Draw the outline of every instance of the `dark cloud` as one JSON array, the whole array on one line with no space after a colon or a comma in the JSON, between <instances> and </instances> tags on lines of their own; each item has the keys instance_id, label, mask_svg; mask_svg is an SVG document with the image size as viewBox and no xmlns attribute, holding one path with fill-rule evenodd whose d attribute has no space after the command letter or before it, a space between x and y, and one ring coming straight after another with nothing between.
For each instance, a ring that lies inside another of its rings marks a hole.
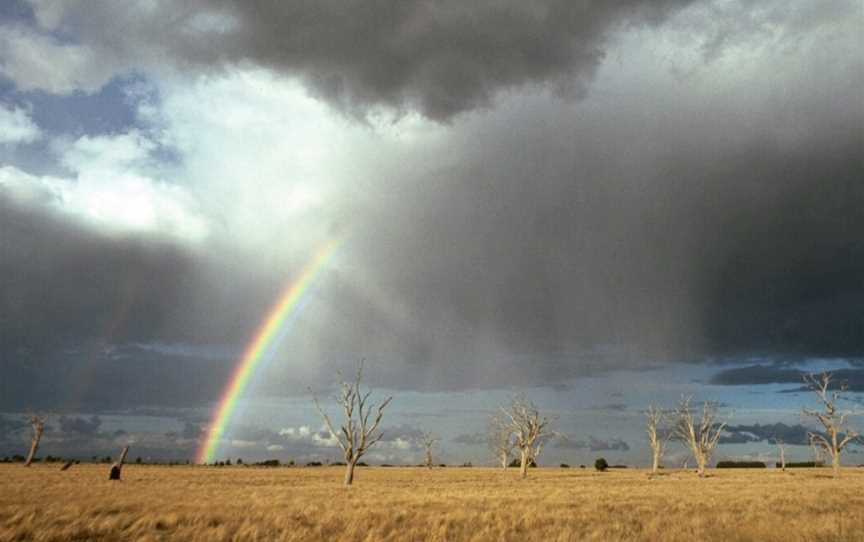
<instances>
[{"instance_id":1,"label":"dark cloud","mask_svg":"<svg viewBox=\"0 0 864 542\"><path fill-rule=\"evenodd\" d=\"M812 431L801 424L789 425L779 422L774 424L734 425L727 425L720 439L720 443L738 444L742 443L766 441L772 443L779 441L792 445L809 445L808 433Z\"/></svg>"},{"instance_id":2,"label":"dark cloud","mask_svg":"<svg viewBox=\"0 0 864 542\"><path fill-rule=\"evenodd\" d=\"M751 385L774 384L802 384L804 377L811 373L783 364L776 364L772 365L754 365L721 370L713 376L709 382L716 385ZM831 389L837 389L841 386L846 386L849 391L856 392L864 391L864 369L853 367L855 368L839 369L830 371L832 375ZM801 385L785 392L805 392L811 389L805 385Z\"/></svg>"},{"instance_id":3,"label":"dark cloud","mask_svg":"<svg viewBox=\"0 0 864 542\"><path fill-rule=\"evenodd\" d=\"M9 417L4 415L0 415L0 442L2 442L16 438L30 426L20 417Z\"/></svg>"},{"instance_id":4,"label":"dark cloud","mask_svg":"<svg viewBox=\"0 0 864 542\"><path fill-rule=\"evenodd\" d=\"M791 445L810 445L809 433L815 433L826 437L824 432L811 429L799 424L793 425L788 425L779 422L774 424L734 425L726 426L719 440L720 444L742 444L756 442L762 442L775 443L780 442Z\"/></svg>"},{"instance_id":5,"label":"dark cloud","mask_svg":"<svg viewBox=\"0 0 864 542\"><path fill-rule=\"evenodd\" d=\"M864 350L864 152L860 99L862 56L841 37L823 42L792 8L778 24L800 43L794 63L766 61L739 83L736 73L717 73L725 92L701 92L698 74L665 87L647 75L639 88L595 88L577 108L537 97L506 99L487 116L467 118L425 155L397 156L390 170L359 171L351 201L327 220L352 222L340 269L324 277L313 307L327 307L317 328L312 316L297 323L290 359L310 360L305 373L276 363L263 381L268 393L289 393L330 379L332 367L367 356L370 382L404 389L443 390L560 384L565 379L654 363L767 353L790 357L861 355ZM471 7L459 3L229 3L197 1L183 7L163 2L147 15L116 3L58 2L59 30L101 50L143 59L154 50L190 69L250 62L298 74L318 93L349 109L383 105L416 109L438 120L483 105L503 89L583 79L594 70L611 32L623 24L663 20L679 3L598 2L492 3ZM39 205L24 207L0 196L0 406L7 408L86 404L94 411L150 406L201 406L218 398L234 360L160 352L129 344L154 342L227 343L239 351L295 266L270 267L217 245L205 256L157 239L109 236L57 218ZM719 384L793 378L794 370L769 375L762 369L716 375ZM719 40L709 56L744 39L738 33ZM835 12L826 27L845 20Z\"/></svg>"},{"instance_id":6,"label":"dark cloud","mask_svg":"<svg viewBox=\"0 0 864 542\"><path fill-rule=\"evenodd\" d=\"M58 420L60 432L69 433L74 433L86 436L91 436L99 434L102 421L98 415L94 415L89 418L61 416Z\"/></svg>"},{"instance_id":7,"label":"dark cloud","mask_svg":"<svg viewBox=\"0 0 864 542\"><path fill-rule=\"evenodd\" d=\"M556 442L556 448L565 449L597 451L629 451L630 447L627 442L619 438L599 439L589 435L588 441L580 440L561 439Z\"/></svg>"},{"instance_id":8,"label":"dark cloud","mask_svg":"<svg viewBox=\"0 0 864 542\"><path fill-rule=\"evenodd\" d=\"M45 16L58 29L94 47L119 67L125 62L170 59L182 67L210 70L248 62L301 77L314 93L344 110L362 113L377 106L418 111L433 119L445 120L461 112L487 106L500 91L530 85L551 85L565 91L579 86L578 80L591 76L603 56L608 34L626 25L657 24L690 0L588 2L576 3L565 0L544 0L528 4L514 0L466 4L456 1L304 2L197 0L180 6L167 2L141 10L121 8L112 2L46 2Z\"/></svg>"}]
</instances>

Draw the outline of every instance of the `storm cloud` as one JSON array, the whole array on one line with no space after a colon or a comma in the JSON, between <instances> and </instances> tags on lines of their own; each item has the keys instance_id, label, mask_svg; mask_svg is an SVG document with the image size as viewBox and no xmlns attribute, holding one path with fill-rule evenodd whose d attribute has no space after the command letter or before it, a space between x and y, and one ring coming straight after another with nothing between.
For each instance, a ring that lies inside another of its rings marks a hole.
<instances>
[{"instance_id":1,"label":"storm cloud","mask_svg":"<svg viewBox=\"0 0 864 542\"><path fill-rule=\"evenodd\" d=\"M608 34L627 25L658 24L689 0L590 2L574 3L565 0L487 2L466 5L460 1L289 2L198 0L180 5L163 1L143 7L121 7L113 2L66 2L40 0L33 2L35 19L42 28L75 36L81 41L67 72L41 73L37 67L22 65L33 48L63 51L59 44L13 26L23 40L31 41L31 48L18 47L2 70L25 88L44 88L63 92L81 86L87 89L100 86L112 73L134 69L133 61L155 64L170 58L179 69L219 70L235 64L251 63L300 77L315 94L343 110L363 114L376 107L418 112L437 120L446 120L459 113L490 105L499 92L529 85L550 85L564 92L578 92L581 79L589 78L603 57Z\"/></svg>"},{"instance_id":2,"label":"storm cloud","mask_svg":"<svg viewBox=\"0 0 864 542\"><path fill-rule=\"evenodd\" d=\"M113 2L33 0L2 12L0 27L0 123L14 127L4 138L0 180L0 404L8 413L29 407L88 412L207 408L217 401L234 363L272 305L326 239L341 239L340 249L318 276L291 328L253 384L259 397L292 396L332 384L334 372L367 357L370 385L426 392L566 385L572 379L667 365L746 361L747 367L718 366L710 385L801 384L801 359L847 359L853 365L837 373L854 391L864 389L856 361L864 354L864 127L864 68L857 3L668 1L658 2L299 2L157 1L130 7ZM100 125L75 121L75 92L93 93L85 111L123 111ZM592 398L603 410L636 412L640 406ZM52 126L37 105L70 116ZM445 425L449 416L441 409L421 415ZM173 436L191 441L199 429L193 424ZM625 440L598 441L625 451Z\"/></svg>"}]
</instances>

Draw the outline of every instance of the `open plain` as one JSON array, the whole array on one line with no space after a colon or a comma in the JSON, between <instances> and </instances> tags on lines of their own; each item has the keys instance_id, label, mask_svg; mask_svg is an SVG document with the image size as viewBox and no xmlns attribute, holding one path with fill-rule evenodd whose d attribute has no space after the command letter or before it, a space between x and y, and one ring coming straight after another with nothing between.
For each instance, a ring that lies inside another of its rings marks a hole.
<instances>
[{"instance_id":1,"label":"open plain","mask_svg":"<svg viewBox=\"0 0 864 542\"><path fill-rule=\"evenodd\" d=\"M57 465L0 465L0 540L208 540L347 540L358 541L401 540L533 540L556 541L584 540L763 541L864 541L864 468L845 468L840 480L831 479L829 470L711 470L709 478L699 479L690 471L667 471L652 480L644 470L624 469L601 473L587 469L533 468L527 480L519 480L517 469L466 468L452 467L435 469L370 467L358 468L354 487L342 487L342 468L175 467L126 465L122 482L107 481L107 466L80 464L62 473Z\"/></svg>"}]
</instances>

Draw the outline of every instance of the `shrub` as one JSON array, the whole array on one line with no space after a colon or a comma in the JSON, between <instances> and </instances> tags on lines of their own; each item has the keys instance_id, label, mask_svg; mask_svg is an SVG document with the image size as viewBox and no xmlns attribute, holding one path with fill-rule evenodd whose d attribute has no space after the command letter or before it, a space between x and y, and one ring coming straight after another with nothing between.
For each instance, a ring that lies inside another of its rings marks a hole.
<instances>
[{"instance_id":1,"label":"shrub","mask_svg":"<svg viewBox=\"0 0 864 542\"><path fill-rule=\"evenodd\" d=\"M514 458L509 465L511 467L519 468L521 466L521 462L520 458ZM531 468L535 468L538 466L537 465L534 459L530 459L528 463L528 467Z\"/></svg>"},{"instance_id":2,"label":"shrub","mask_svg":"<svg viewBox=\"0 0 864 542\"><path fill-rule=\"evenodd\" d=\"M756 461L719 461L716 466L716 468L766 468L766 464L764 462Z\"/></svg>"},{"instance_id":3,"label":"shrub","mask_svg":"<svg viewBox=\"0 0 864 542\"><path fill-rule=\"evenodd\" d=\"M322 463L318 461L310 461L306 463L307 468L308 467L321 467L322 465Z\"/></svg>"},{"instance_id":4,"label":"shrub","mask_svg":"<svg viewBox=\"0 0 864 542\"><path fill-rule=\"evenodd\" d=\"M565 463L561 463L560 466L560 468L570 468L570 465Z\"/></svg>"},{"instance_id":5,"label":"shrub","mask_svg":"<svg viewBox=\"0 0 864 542\"><path fill-rule=\"evenodd\" d=\"M601 457L596 460L594 465L596 470L602 472L606 471L609 467L608 463L605 459Z\"/></svg>"}]
</instances>

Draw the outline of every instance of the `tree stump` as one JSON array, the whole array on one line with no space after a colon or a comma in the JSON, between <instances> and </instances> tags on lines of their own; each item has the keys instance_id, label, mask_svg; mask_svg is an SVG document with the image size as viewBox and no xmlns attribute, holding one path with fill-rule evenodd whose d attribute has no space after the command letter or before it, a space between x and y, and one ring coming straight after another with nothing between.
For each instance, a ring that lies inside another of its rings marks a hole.
<instances>
[{"instance_id":1,"label":"tree stump","mask_svg":"<svg viewBox=\"0 0 864 542\"><path fill-rule=\"evenodd\" d=\"M66 471L67 470L74 464L74 460L69 460L62 466L60 470L62 471Z\"/></svg>"},{"instance_id":2,"label":"tree stump","mask_svg":"<svg viewBox=\"0 0 864 542\"><path fill-rule=\"evenodd\" d=\"M128 445L123 448L119 457L118 461L113 464L110 470L109 475L109 480L115 480L119 481L121 478L121 470L129 449Z\"/></svg>"}]
</instances>

